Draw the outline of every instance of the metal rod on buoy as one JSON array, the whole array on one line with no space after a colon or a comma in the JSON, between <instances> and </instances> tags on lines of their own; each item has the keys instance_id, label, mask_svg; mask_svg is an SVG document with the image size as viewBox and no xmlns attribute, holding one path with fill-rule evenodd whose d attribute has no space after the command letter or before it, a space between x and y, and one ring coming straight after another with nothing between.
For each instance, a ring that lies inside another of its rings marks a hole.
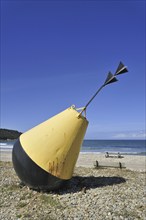
<instances>
[{"instance_id":1,"label":"metal rod on buoy","mask_svg":"<svg viewBox=\"0 0 146 220\"><path fill-rule=\"evenodd\" d=\"M118 67L115 73L116 74L111 74L113 73L109 72L106 79L104 83L96 92L87 103L80 113L79 116L85 111L86 111L86 110L88 106L93 100L96 96L101 90L101 89L107 85L108 84L118 81L116 77L117 75L122 74L128 72L128 70L126 66L123 66L125 65L121 62L120 62Z\"/></svg>"}]
</instances>

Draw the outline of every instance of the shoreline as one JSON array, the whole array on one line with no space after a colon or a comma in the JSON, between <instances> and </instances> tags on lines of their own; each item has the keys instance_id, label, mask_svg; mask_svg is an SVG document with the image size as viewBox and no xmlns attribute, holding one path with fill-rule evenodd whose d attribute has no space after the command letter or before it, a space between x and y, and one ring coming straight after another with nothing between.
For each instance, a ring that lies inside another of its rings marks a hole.
<instances>
[{"instance_id":1,"label":"shoreline","mask_svg":"<svg viewBox=\"0 0 146 220\"><path fill-rule=\"evenodd\" d=\"M142 172L146 172L146 155L126 155L122 154L122 158L112 157L107 158L105 157L105 153L98 153L80 152L76 163L76 167L81 167L94 168L94 164L96 161L107 164L120 162L125 164L127 170L137 171ZM12 160L12 150L8 149L6 150L0 150L0 161L11 162Z\"/></svg>"},{"instance_id":2,"label":"shoreline","mask_svg":"<svg viewBox=\"0 0 146 220\"><path fill-rule=\"evenodd\" d=\"M128 152L130 153L123 152L125 153L120 152L119 151L120 155L124 156L128 155L126 156L146 156L146 152L138 153L134 152L136 153L132 153ZM101 155L101 154L105 155L107 153L105 152L90 151L80 151L80 154L92 154ZM115 154L115 155L119 153L117 152L106 151L110 154Z\"/></svg>"},{"instance_id":3,"label":"shoreline","mask_svg":"<svg viewBox=\"0 0 146 220\"><path fill-rule=\"evenodd\" d=\"M103 155L104 155L108 152L110 154L114 154L112 155L116 154L114 155L118 154L118 150L117 152L109 151L105 152L91 151L80 151L79 155L80 154L86 154L84 155L88 154ZM146 156L146 152L138 153L135 152L135 153L126 152L128 153L124 152L119 152L121 156ZM8 152L8 153L12 152L13 148L9 147L5 148L6 147L0 147L0 154L6 152L4 153Z\"/></svg>"}]
</instances>

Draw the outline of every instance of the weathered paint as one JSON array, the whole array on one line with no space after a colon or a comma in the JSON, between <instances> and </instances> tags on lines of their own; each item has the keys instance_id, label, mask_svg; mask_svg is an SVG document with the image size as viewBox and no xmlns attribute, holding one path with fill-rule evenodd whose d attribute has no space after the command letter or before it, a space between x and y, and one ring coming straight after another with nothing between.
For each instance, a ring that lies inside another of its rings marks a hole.
<instances>
[{"instance_id":1,"label":"weathered paint","mask_svg":"<svg viewBox=\"0 0 146 220\"><path fill-rule=\"evenodd\" d=\"M73 173L74 167L77 160L81 145L88 125L86 118L81 115L78 118L79 114L74 108L71 107L58 114L28 131L24 133L20 136L20 141L21 145L26 153L36 164L49 173L59 178L66 180L71 178Z\"/></svg>"},{"instance_id":2,"label":"weathered paint","mask_svg":"<svg viewBox=\"0 0 146 220\"><path fill-rule=\"evenodd\" d=\"M36 164L35 162L31 160L31 159L26 153L21 145L19 138L15 143L13 148L12 155L12 159L14 168L18 176L22 182L24 184L33 189L40 190L50 191L51 190L55 190L62 187L62 186L66 186L66 182L67 184L68 180L63 180L47 172Z\"/></svg>"}]
</instances>

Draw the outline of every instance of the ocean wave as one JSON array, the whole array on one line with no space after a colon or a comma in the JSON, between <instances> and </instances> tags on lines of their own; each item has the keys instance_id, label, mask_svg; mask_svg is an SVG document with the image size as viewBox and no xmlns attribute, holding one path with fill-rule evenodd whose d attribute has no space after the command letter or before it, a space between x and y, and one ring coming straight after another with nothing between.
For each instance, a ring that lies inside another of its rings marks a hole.
<instances>
[{"instance_id":1,"label":"ocean wave","mask_svg":"<svg viewBox=\"0 0 146 220\"><path fill-rule=\"evenodd\" d=\"M6 143L0 143L0 146L6 146L8 144Z\"/></svg>"},{"instance_id":2,"label":"ocean wave","mask_svg":"<svg viewBox=\"0 0 146 220\"><path fill-rule=\"evenodd\" d=\"M10 151L11 153L12 149L13 148L0 148L0 152L9 152Z\"/></svg>"},{"instance_id":3,"label":"ocean wave","mask_svg":"<svg viewBox=\"0 0 146 220\"><path fill-rule=\"evenodd\" d=\"M9 145L11 146L0 146L0 150L3 149L3 150L7 150L8 148L8 150L13 148L13 145Z\"/></svg>"},{"instance_id":4,"label":"ocean wave","mask_svg":"<svg viewBox=\"0 0 146 220\"><path fill-rule=\"evenodd\" d=\"M146 156L146 152L121 152L119 151L120 154L123 155L141 155ZM100 151L102 152L94 151L82 151L81 149L80 153L83 154L106 154L107 151ZM115 152L113 151L108 151L109 155L111 152L111 154L115 154L115 155L119 153L116 151Z\"/></svg>"},{"instance_id":5,"label":"ocean wave","mask_svg":"<svg viewBox=\"0 0 146 220\"><path fill-rule=\"evenodd\" d=\"M15 143L0 143L0 150L3 149L3 150L12 149L14 144Z\"/></svg>"}]
</instances>

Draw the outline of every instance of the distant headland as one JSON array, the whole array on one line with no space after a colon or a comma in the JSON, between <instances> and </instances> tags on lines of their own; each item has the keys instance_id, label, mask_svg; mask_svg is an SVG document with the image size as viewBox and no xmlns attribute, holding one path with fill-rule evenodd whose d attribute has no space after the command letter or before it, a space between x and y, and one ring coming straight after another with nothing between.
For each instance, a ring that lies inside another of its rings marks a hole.
<instances>
[{"instance_id":1,"label":"distant headland","mask_svg":"<svg viewBox=\"0 0 146 220\"><path fill-rule=\"evenodd\" d=\"M16 139L23 133L16 130L4 129L0 129L0 140L9 140L7 139L11 140Z\"/></svg>"}]
</instances>

